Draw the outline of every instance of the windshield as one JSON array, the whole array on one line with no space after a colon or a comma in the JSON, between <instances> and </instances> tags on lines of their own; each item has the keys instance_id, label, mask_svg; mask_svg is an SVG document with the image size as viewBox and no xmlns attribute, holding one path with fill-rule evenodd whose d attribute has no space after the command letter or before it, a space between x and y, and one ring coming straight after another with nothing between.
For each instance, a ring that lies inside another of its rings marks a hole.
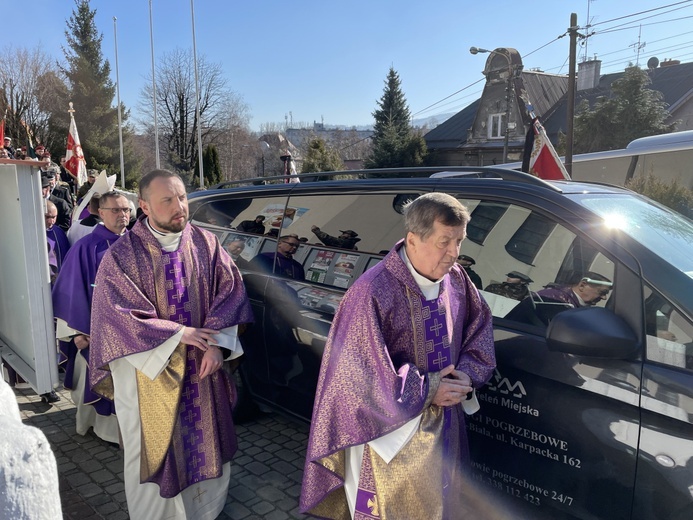
<instances>
[{"instance_id":1,"label":"windshield","mask_svg":"<svg viewBox=\"0 0 693 520\"><path fill-rule=\"evenodd\" d=\"M582 194L574 196L575 200L602 217L608 227L619 228L676 268L693 276L693 223L678 213L663 207L647 199L627 194Z\"/></svg>"}]
</instances>

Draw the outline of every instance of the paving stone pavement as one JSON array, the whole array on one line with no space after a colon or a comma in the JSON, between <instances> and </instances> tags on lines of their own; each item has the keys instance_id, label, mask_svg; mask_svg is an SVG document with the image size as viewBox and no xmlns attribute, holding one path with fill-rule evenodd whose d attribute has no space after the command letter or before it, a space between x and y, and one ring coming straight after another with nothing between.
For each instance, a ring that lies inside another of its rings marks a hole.
<instances>
[{"instance_id":1,"label":"paving stone pavement","mask_svg":"<svg viewBox=\"0 0 693 520\"><path fill-rule=\"evenodd\" d=\"M62 508L65 520L127 520L128 516L123 481L123 457L120 449L96 437L91 431L84 437L75 432L75 408L68 391L61 388L57 392L62 400L51 405L45 403L30 389L14 389L24 423L41 429L51 444L57 460ZM257 418L237 426L239 449L232 463L232 471L227 502L218 520L282 520L308 518L297 511L309 426L275 414L262 414Z\"/></svg>"}]
</instances>

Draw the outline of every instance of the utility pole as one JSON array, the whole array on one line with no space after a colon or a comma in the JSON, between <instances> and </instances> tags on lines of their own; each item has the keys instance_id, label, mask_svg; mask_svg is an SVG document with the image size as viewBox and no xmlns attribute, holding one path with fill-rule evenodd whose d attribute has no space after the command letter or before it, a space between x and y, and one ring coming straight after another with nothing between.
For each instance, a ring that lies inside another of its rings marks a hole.
<instances>
[{"instance_id":1,"label":"utility pole","mask_svg":"<svg viewBox=\"0 0 693 520\"><path fill-rule=\"evenodd\" d=\"M576 61L578 32L577 21L577 13L571 13L570 21L569 34L570 47L569 52L569 80L567 96L567 113L566 117L567 123L566 141L565 166L567 173L572 176L572 170L574 123L575 102L576 80Z\"/></svg>"}]
</instances>

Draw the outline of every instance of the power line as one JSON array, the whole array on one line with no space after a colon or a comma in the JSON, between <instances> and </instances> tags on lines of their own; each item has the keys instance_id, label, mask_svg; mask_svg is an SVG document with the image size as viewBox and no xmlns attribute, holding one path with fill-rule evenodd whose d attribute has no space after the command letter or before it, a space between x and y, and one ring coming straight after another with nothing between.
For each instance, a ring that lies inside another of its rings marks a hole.
<instances>
[{"instance_id":1,"label":"power line","mask_svg":"<svg viewBox=\"0 0 693 520\"><path fill-rule=\"evenodd\" d=\"M412 117L420 114L450 98L471 87L484 80L483 76L482 78L477 81L470 84L463 88L428 106L411 115ZM525 58L533 54L557 41L566 35L567 31L563 34L562 34L545 44L522 56Z\"/></svg>"},{"instance_id":2,"label":"power line","mask_svg":"<svg viewBox=\"0 0 693 520\"><path fill-rule=\"evenodd\" d=\"M456 95L484 80L484 78L482 78L470 84L438 101L413 114L412 113L412 117L421 113L435 106L451 97Z\"/></svg>"},{"instance_id":3,"label":"power line","mask_svg":"<svg viewBox=\"0 0 693 520\"><path fill-rule=\"evenodd\" d=\"M685 1L678 2L639 12L619 17L613 19L591 24L591 27L624 19L660 10L665 9L679 5L689 3L693 0L683 0ZM664 12L659 14L665 14Z\"/></svg>"},{"instance_id":4,"label":"power line","mask_svg":"<svg viewBox=\"0 0 693 520\"><path fill-rule=\"evenodd\" d=\"M585 37L586 39L596 35L608 34L608 33L631 29L641 26L646 26L664 23L677 22L684 19L693 18L693 15L674 19L638 24L638 22L649 19L693 6L684 4L691 4L692 0L686 0L639 12L587 25L587 29L597 26L658 11L665 9L674 8L669 10L645 17L638 20L632 20L626 23L607 28L603 30L593 32ZM438 105L462 92L483 81L484 77L426 107L412 114L412 117L423 113L434 107L442 108ZM523 59L528 57L537 52L554 43L565 36L569 31L566 32L526 54L523 55ZM565 61L560 67L545 68L545 72L557 70L558 75L568 61L567 57ZM630 63L631 59L624 59L602 64L606 67L611 64L624 63ZM630 48L608 53L601 56L620 53L632 50ZM669 50L669 48L664 48L650 52L663 52ZM444 106L454 103L458 103L461 99L456 99L442 106ZM675 36L661 39L651 43L662 41L668 39L674 38ZM471 93L463 98L470 97L476 93ZM690 33L683 33L677 36L685 35ZM676 45L670 50L675 50Z\"/></svg>"},{"instance_id":5,"label":"power line","mask_svg":"<svg viewBox=\"0 0 693 520\"><path fill-rule=\"evenodd\" d=\"M642 24L638 24L630 26L625 27L617 26L619 28L608 29L602 30L592 34L602 35L621 31L628 30L636 28L640 26L645 27L665 23L676 22L687 19L693 18L693 15L666 20L664 20Z\"/></svg>"}]
</instances>

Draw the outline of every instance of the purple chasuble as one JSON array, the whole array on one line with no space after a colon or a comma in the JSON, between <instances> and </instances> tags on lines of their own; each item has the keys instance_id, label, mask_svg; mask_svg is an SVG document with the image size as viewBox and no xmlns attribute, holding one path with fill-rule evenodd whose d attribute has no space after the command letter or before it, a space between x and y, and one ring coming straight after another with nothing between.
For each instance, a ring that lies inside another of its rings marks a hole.
<instances>
[{"instance_id":1,"label":"purple chasuble","mask_svg":"<svg viewBox=\"0 0 693 520\"><path fill-rule=\"evenodd\" d=\"M491 312L461 267L455 265L440 283L440 292L437 300L427 301L398 253L404 242L400 241L380 263L364 273L346 293L335 316L323 355L312 420L300 504L301 512L311 511L338 493L343 494L344 468L330 466L336 454L350 447L367 443L397 429L422 413L427 417L437 417L436 406L431 404L438 380L437 372L451 363L471 378L473 388L479 388L490 378L495 367L495 358ZM444 408L442 433L431 440L444 451L450 449L450 467L460 468L469 460L464 415L461 405ZM436 504L444 503L445 490L428 488L423 480L420 488ZM461 485L458 470L452 486ZM445 486L447 474L436 480ZM416 479L421 477L416 473L402 478ZM327 467L321 462L329 458Z\"/></svg>"},{"instance_id":2,"label":"purple chasuble","mask_svg":"<svg viewBox=\"0 0 693 520\"><path fill-rule=\"evenodd\" d=\"M102 224L95 228L93 233L76 242L67 255L52 290L53 309L55 318L62 319L69 327L86 335L90 334L91 305L93 292L93 286L100 263L107 249L121 237L114 233ZM68 341L59 341L59 361L65 368L64 387L70 389L74 389L74 377L75 357L78 350L73 340ZM93 405L99 415L110 415L115 413L113 402L92 392L88 384L85 384L84 403ZM89 356L89 347L81 351L88 364ZM87 367L87 382L90 372Z\"/></svg>"},{"instance_id":3,"label":"purple chasuble","mask_svg":"<svg viewBox=\"0 0 693 520\"><path fill-rule=\"evenodd\" d=\"M170 254L164 251L143 220L139 220L125 236L106 253L97 276L93 304L93 315L100 315L99 320L92 320L92 337L90 362L92 387L108 391L110 382L109 362L136 353L149 351L158 347L178 332L183 325L221 330L234 325L252 322L252 312L239 271L214 235L189 223L183 231L178 249ZM161 497L172 498L197 481L221 477L223 464L230 461L238 446L231 413L235 390L225 370L220 370L200 381L198 376L203 355L200 349L186 345L185 374L177 387L170 389L179 396L178 408L172 411L160 400L150 395L149 406L161 405L155 413L172 418L173 429L166 453L160 465L147 480L159 484Z\"/></svg>"}]
</instances>

